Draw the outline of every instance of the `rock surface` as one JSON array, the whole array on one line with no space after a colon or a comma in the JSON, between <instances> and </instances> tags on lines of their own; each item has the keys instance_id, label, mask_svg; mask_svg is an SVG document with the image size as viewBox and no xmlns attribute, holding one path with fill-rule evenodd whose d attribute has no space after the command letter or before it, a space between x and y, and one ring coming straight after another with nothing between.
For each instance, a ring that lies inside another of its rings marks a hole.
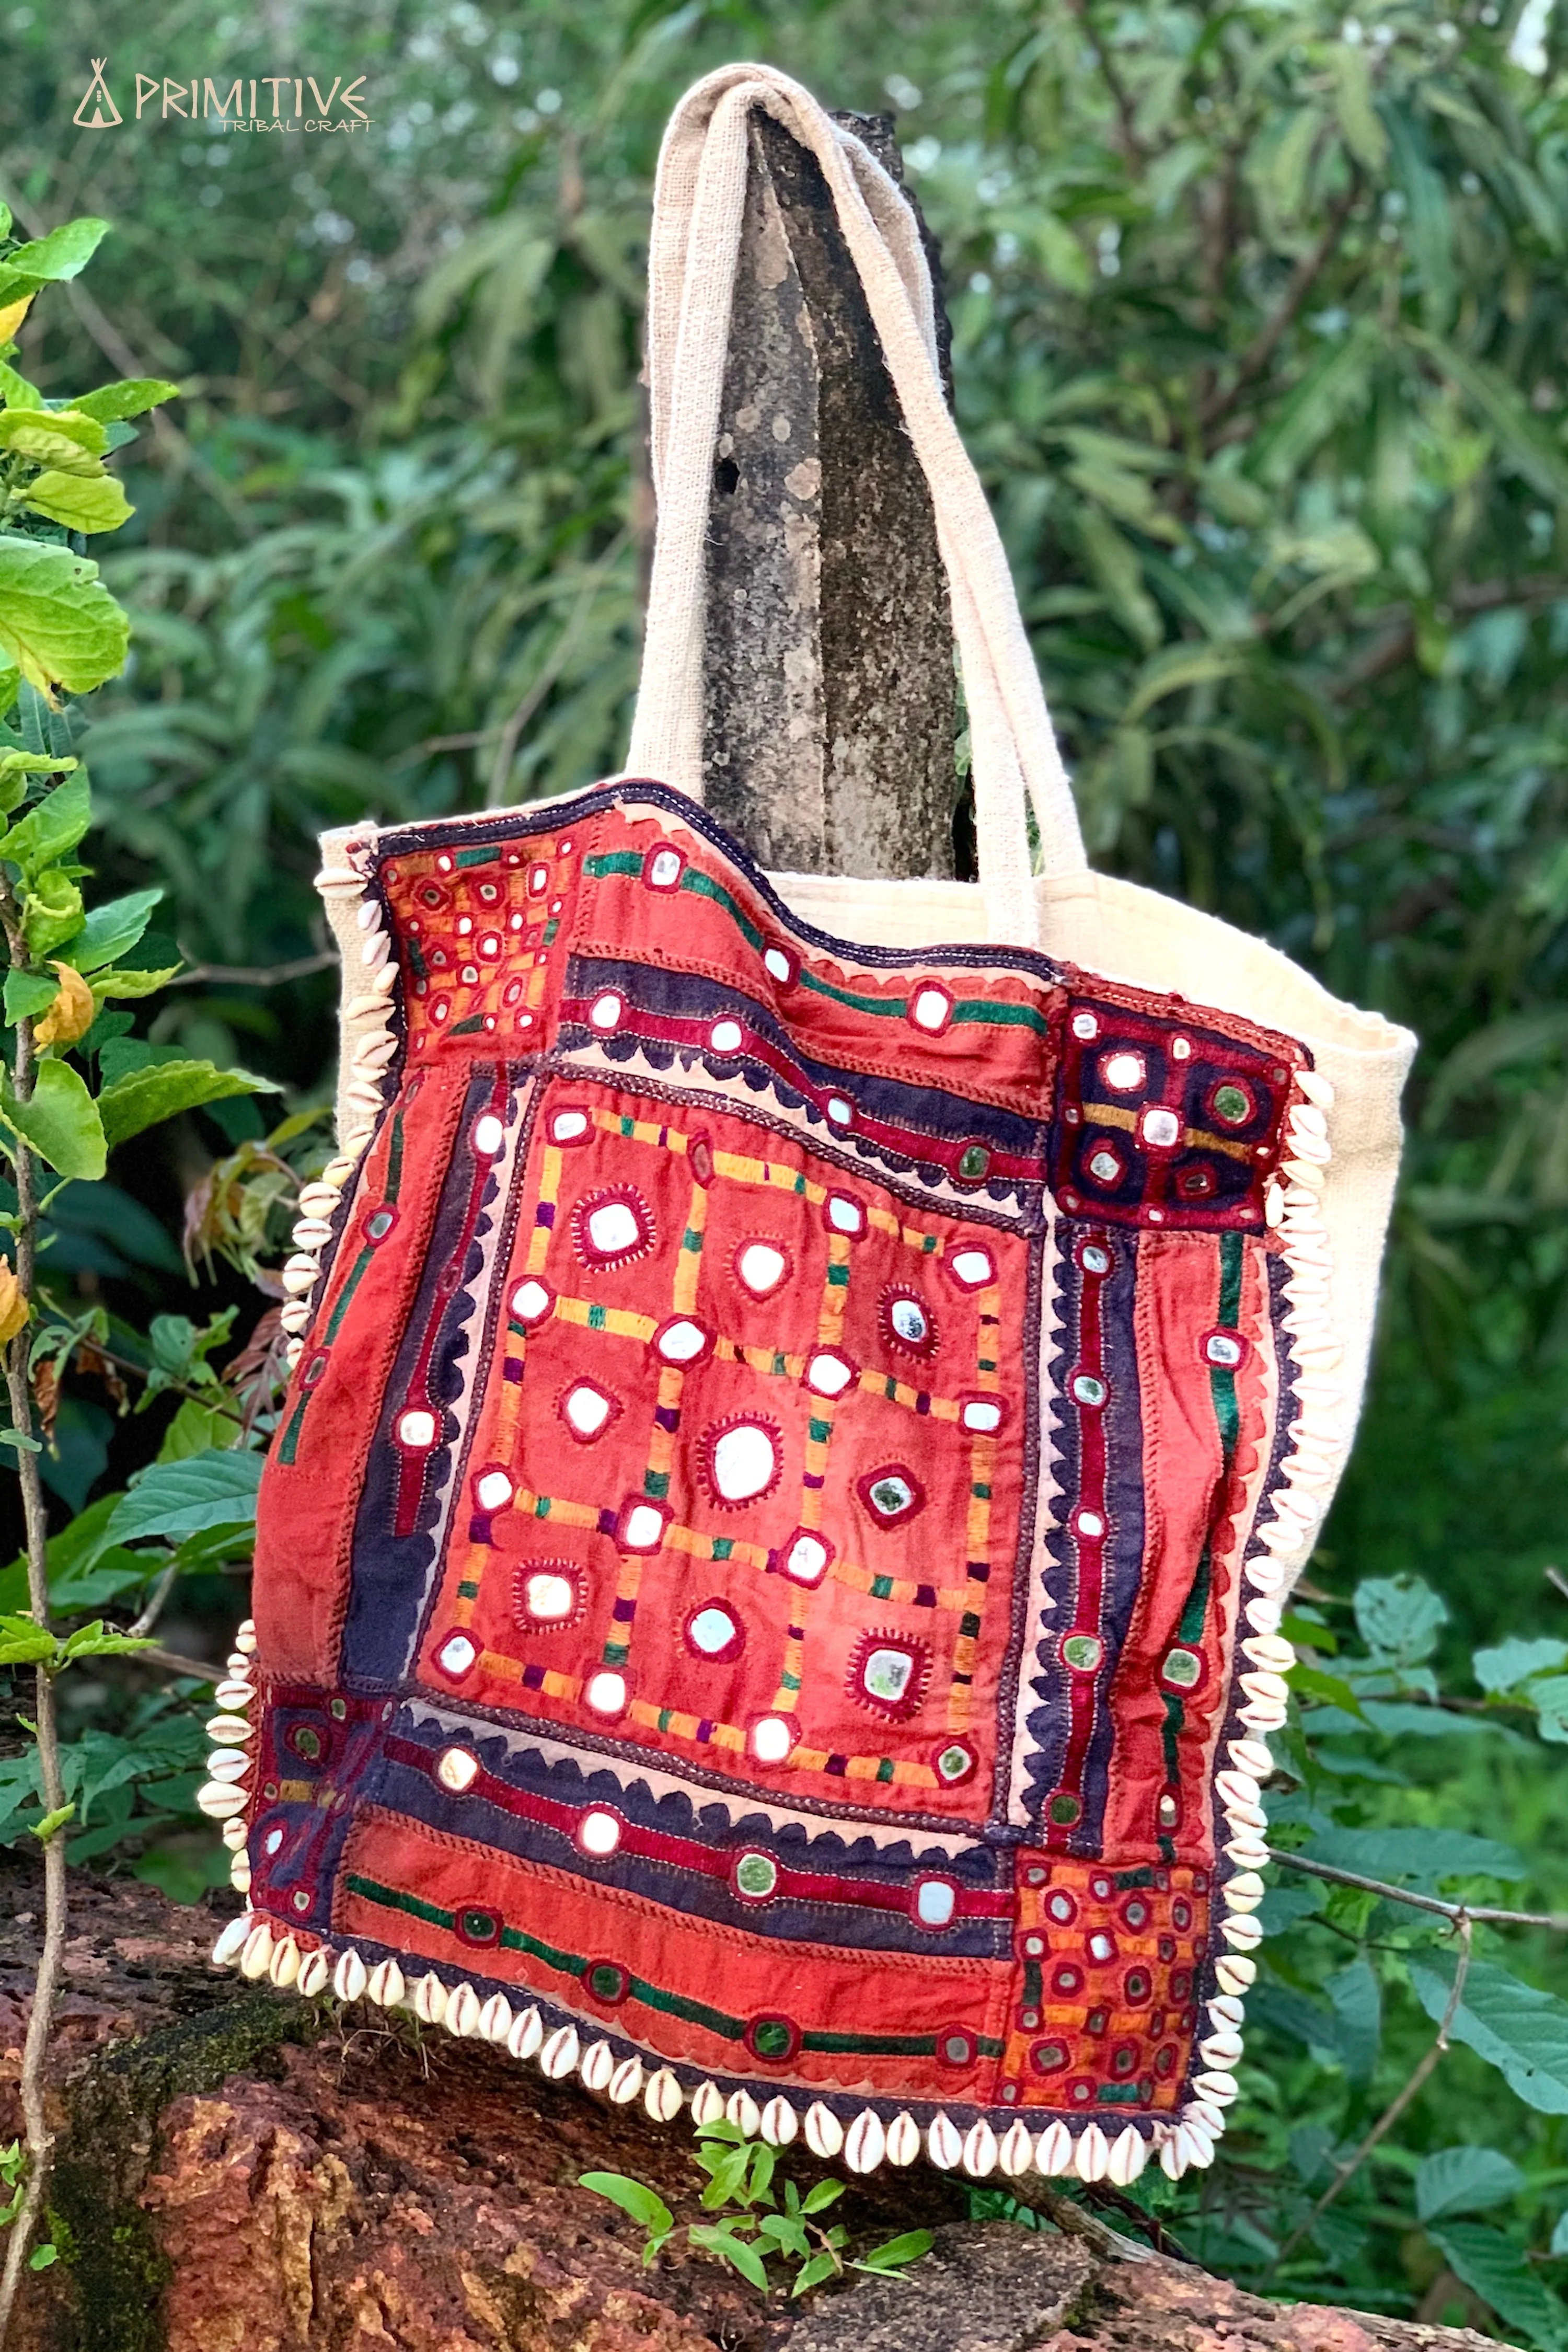
<instances>
[{"instance_id":1,"label":"rock surface","mask_svg":"<svg viewBox=\"0 0 1568 2352\"><path fill-rule=\"evenodd\" d=\"M457 2043L369 2008L332 2015L211 1970L217 1911L181 1909L136 1882L77 1881L55 2086L62 2137L52 2221L65 2260L31 2281L11 2352L1484 2352L1481 2336L1307 2306L1278 2307L1177 2262L1111 2260L1057 2233L966 2221L963 2189L925 2167L854 2185L839 2207L858 2245L921 2224L937 2231L935 2251L908 2278L859 2279L805 2305L768 2302L708 2257L679 2251L646 2270L635 2225L576 2181L584 2169L625 2170L656 2188L682 2221L698 2218L687 2128L663 2131L484 2046ZM12 1862L0 1875L0 2105L13 2103L36 1929L35 1877ZM803 2185L822 2168L791 2157Z\"/></svg>"}]
</instances>

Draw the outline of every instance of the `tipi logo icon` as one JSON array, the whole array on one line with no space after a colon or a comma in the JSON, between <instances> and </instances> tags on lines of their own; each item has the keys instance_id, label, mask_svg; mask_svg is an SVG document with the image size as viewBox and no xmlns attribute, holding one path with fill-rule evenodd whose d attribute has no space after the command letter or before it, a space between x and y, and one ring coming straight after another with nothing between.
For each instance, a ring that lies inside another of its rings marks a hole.
<instances>
[{"instance_id":1,"label":"tipi logo icon","mask_svg":"<svg viewBox=\"0 0 1568 2352\"><path fill-rule=\"evenodd\" d=\"M73 117L75 125L94 130L120 125L122 118L103 79L105 59L94 59L92 79Z\"/></svg>"}]
</instances>

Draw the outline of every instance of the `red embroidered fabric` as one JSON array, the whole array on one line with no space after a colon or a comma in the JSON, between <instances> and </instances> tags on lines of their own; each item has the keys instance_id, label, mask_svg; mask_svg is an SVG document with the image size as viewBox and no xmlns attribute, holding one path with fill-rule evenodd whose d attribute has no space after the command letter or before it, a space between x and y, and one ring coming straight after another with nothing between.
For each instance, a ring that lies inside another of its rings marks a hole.
<instances>
[{"instance_id":1,"label":"red embroidered fabric","mask_svg":"<svg viewBox=\"0 0 1568 2352\"><path fill-rule=\"evenodd\" d=\"M552 809L383 835L361 858L367 903L393 943L398 1013L375 1130L337 1212L262 1498L257 1581L258 1730L245 1819L253 1912L301 1951L395 1966L407 1995L623 2095L731 2105L787 2137L797 2109L827 2145L856 2119L1005 2132L1017 2117L1155 2137L1196 2102L1249 1921L1224 1935L1218 1893L1233 1875L1215 1777L1247 1758L1242 1564L1262 1506L1278 1491L1293 1385L1281 1252L1264 1211L1304 1049L1240 1020L994 947L861 950L806 929L711 819L658 784L620 784Z\"/></svg>"}]
</instances>

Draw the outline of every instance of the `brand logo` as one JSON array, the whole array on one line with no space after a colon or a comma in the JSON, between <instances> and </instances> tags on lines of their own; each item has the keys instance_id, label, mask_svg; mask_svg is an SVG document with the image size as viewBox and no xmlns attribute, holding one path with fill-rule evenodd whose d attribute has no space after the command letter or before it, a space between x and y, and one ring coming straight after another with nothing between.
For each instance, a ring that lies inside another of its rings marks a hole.
<instances>
[{"instance_id":1,"label":"brand logo","mask_svg":"<svg viewBox=\"0 0 1568 2352\"><path fill-rule=\"evenodd\" d=\"M225 89L223 76L184 79L137 72L134 77L134 118L139 123L150 110L161 121L174 117L230 131L249 131L353 132L370 128L371 120L363 102L363 73L348 82L339 74L325 82L314 75L289 73L253 78L235 77ZM94 58L91 78L71 120L79 128L96 131L120 126L124 119L105 77L106 58Z\"/></svg>"},{"instance_id":2,"label":"brand logo","mask_svg":"<svg viewBox=\"0 0 1568 2352\"><path fill-rule=\"evenodd\" d=\"M122 118L102 77L106 59L94 58L92 79L73 117L74 123L82 128L98 130L119 125Z\"/></svg>"}]
</instances>

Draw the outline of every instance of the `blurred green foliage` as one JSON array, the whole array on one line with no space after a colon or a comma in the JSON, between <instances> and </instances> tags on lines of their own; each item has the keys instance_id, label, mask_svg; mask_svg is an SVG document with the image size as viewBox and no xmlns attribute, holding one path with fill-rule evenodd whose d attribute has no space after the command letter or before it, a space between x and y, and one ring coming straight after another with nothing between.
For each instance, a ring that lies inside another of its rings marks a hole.
<instances>
[{"instance_id":1,"label":"blurred green foliage","mask_svg":"<svg viewBox=\"0 0 1568 2352\"><path fill-rule=\"evenodd\" d=\"M138 512L104 573L133 612L132 669L99 698L89 747L107 879L165 887L168 921L198 973L308 965L326 944L310 887L316 830L371 810L389 820L579 785L620 760L633 681L647 499L638 484L638 320L650 172L669 103L704 67L752 53L798 74L833 105L897 110L909 176L944 249L962 423L996 503L1097 860L1263 931L1344 993L1415 1026L1423 1040L1373 1390L1356 1458L1314 1564L1320 1674L1342 1680L1350 1708L1317 1704L1279 1812L1281 1837L1384 1833L1393 1825L1507 1832L1534 1874L1509 1899L1568 1905L1562 1804L1531 1725L1560 1739L1564 1659L1489 1684L1470 1652L1568 1636L1568 1602L1549 1587L1568 1452L1568 541L1562 290L1568 235L1568 79L1563 14L1441 0L1121 6L1112 0L289 0L256 20L218 0L63 0L0 9L0 190L30 234L82 213L114 224L98 271L112 327L86 287L22 332L26 373L48 394L97 368L178 379L183 401L121 464ZM1268 1902L1297 1931L1276 1944L1243 2126L1204 2195L1184 2187L1178 2220L1205 2258L1295 2291L1497 2317L1516 2336L1560 2341L1563 2312L1540 2284L1568 2160L1554 2109L1514 2107L1479 2046L1462 2047L1279 2275L1274 2253L1432 2035L1408 1913L1292 1878ZM309 1107L330 1078L331 979L323 970L259 987L215 976L157 999L153 1037L268 1070ZM255 134L132 111L134 71L365 76L368 132ZM1419 1650L1390 1663L1347 1601L1415 1572L1445 1596L1435 1708ZM87 1276L116 1245L143 1287L178 1294L135 1222L65 1237ZM125 122L77 131L69 120L102 53ZM1546 1941L1514 1957L1537 1979L1563 1970Z\"/></svg>"}]
</instances>

